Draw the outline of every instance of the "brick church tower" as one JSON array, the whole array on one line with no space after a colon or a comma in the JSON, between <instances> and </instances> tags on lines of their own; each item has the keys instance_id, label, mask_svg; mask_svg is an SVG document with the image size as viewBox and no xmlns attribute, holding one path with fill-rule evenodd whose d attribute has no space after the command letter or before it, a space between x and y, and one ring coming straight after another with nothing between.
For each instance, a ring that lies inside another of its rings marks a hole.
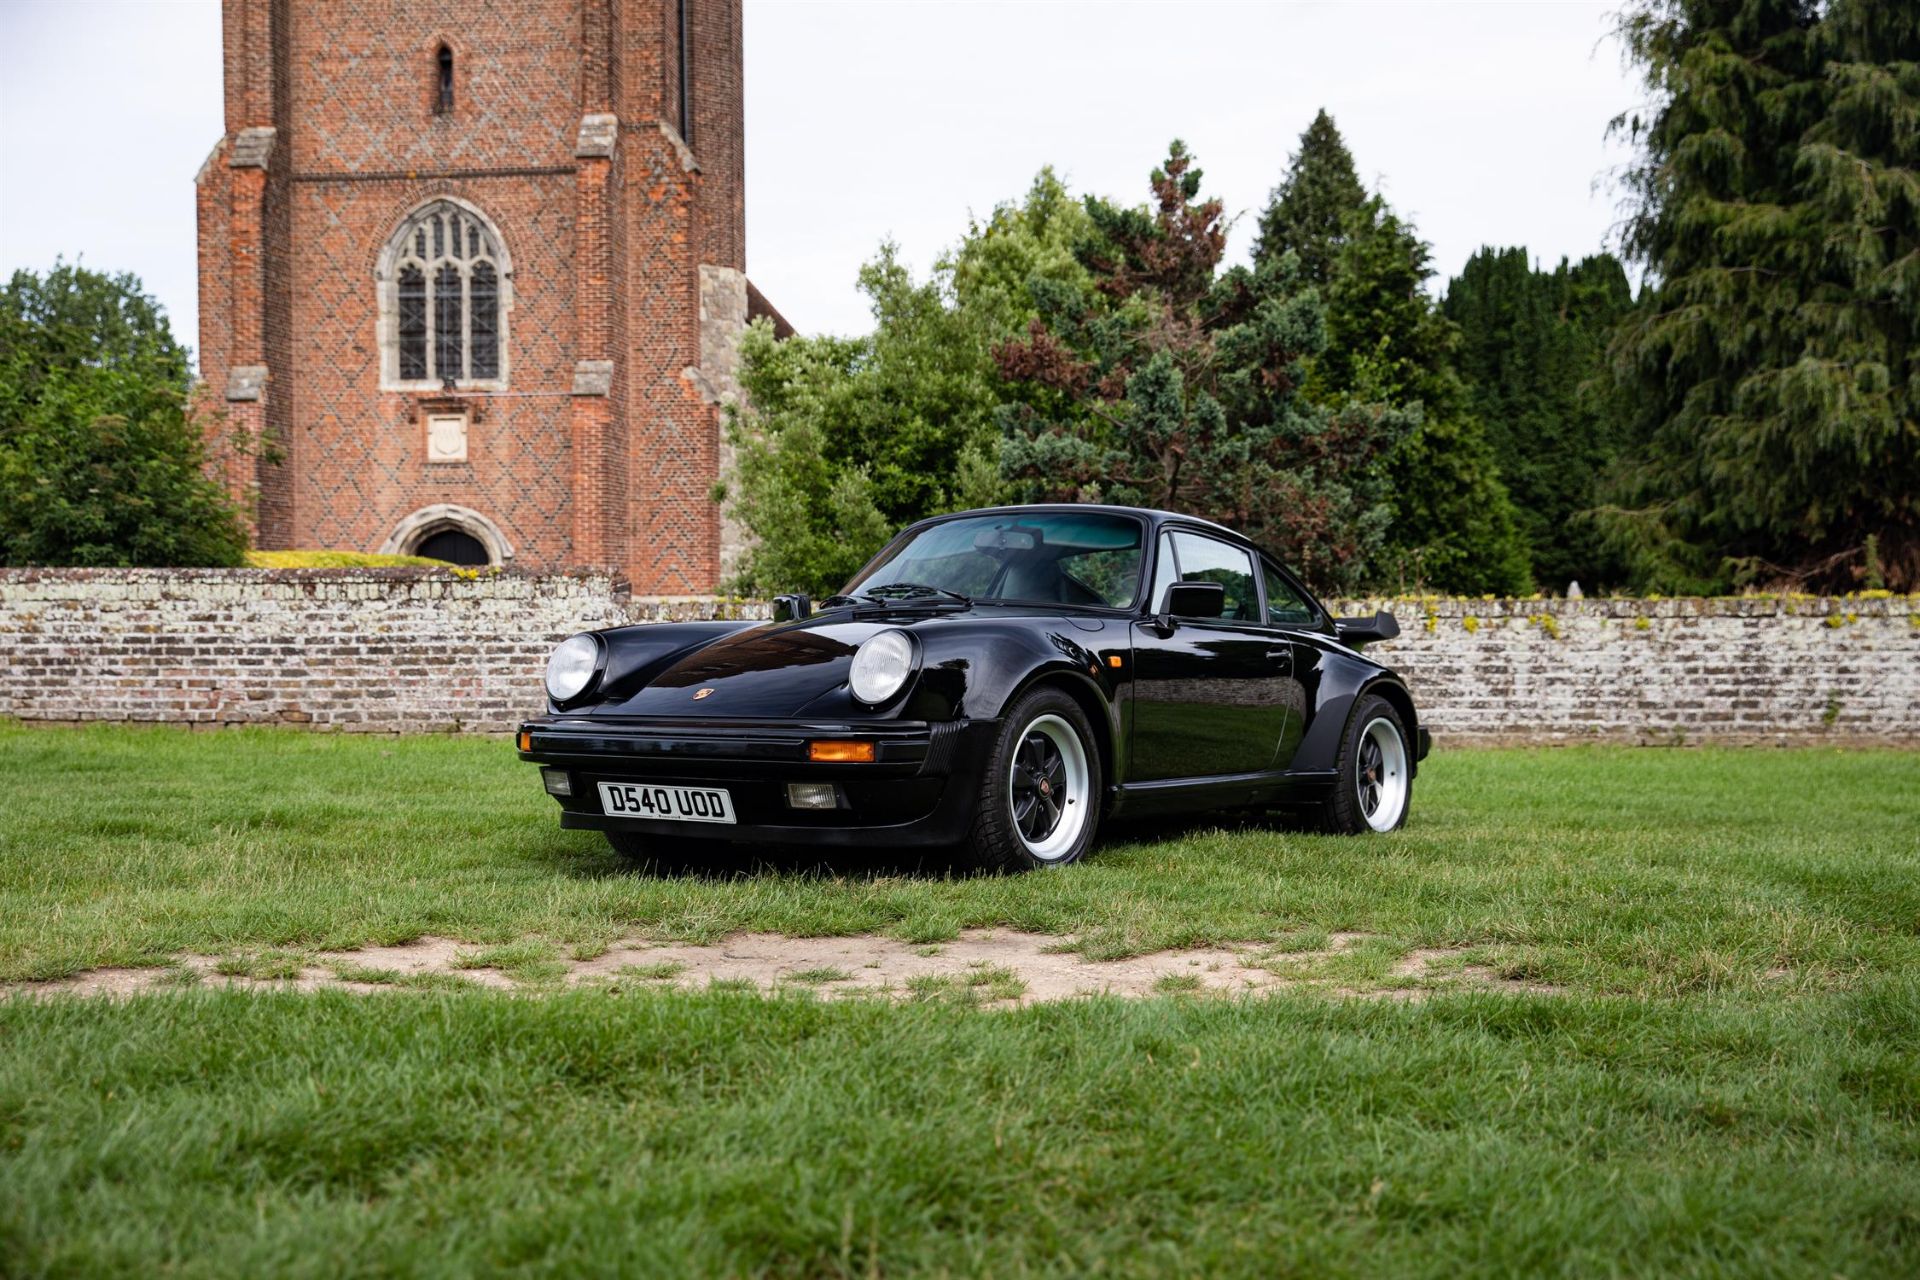
<instances>
[{"instance_id":1,"label":"brick church tower","mask_svg":"<svg viewBox=\"0 0 1920 1280\"><path fill-rule=\"evenodd\" d=\"M197 177L202 362L208 402L225 411L210 428L227 485L256 506L256 545L422 553L467 563L617 567L644 593L711 591L721 571L721 522L710 492L720 467L720 403L733 392L734 344L751 313L770 312L745 279L741 0L224 0L226 132ZM260 442L249 452L227 446L236 435Z\"/></svg>"}]
</instances>

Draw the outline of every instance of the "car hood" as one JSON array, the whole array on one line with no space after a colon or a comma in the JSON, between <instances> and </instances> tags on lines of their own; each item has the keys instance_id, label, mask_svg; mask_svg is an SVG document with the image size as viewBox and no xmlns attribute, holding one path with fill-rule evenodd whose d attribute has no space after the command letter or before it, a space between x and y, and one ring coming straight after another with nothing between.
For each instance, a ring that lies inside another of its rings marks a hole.
<instances>
[{"instance_id":1,"label":"car hood","mask_svg":"<svg viewBox=\"0 0 1920 1280\"><path fill-rule=\"evenodd\" d=\"M643 688L629 689L574 714L648 717L830 720L937 715L934 706L958 708L967 671L979 660L997 654L1009 668L1020 664L1009 645L1018 645L1017 635L1053 656L1072 645L1041 638L1041 633L1059 633L1092 644L1100 633L1125 635L1126 622L1070 615L1055 609L996 605L967 608L833 609L804 620L747 627L699 645L647 675ZM860 644L878 632L897 628L915 635L921 650L921 669L907 684L927 694L931 702L912 692L877 711L853 699L847 687L851 661Z\"/></svg>"},{"instance_id":2,"label":"car hood","mask_svg":"<svg viewBox=\"0 0 1920 1280\"><path fill-rule=\"evenodd\" d=\"M905 619L855 620L843 611L798 622L769 624L740 631L707 644L664 668L625 700L605 702L595 709L602 714L713 718L788 718L821 711L811 705L838 691L843 699L852 658L861 642L880 631L911 622Z\"/></svg>"}]
</instances>

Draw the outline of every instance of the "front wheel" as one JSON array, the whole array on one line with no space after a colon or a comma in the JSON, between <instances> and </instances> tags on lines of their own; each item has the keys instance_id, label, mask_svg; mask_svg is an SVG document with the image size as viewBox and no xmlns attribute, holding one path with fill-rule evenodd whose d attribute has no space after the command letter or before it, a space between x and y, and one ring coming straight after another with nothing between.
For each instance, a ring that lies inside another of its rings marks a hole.
<instances>
[{"instance_id":1,"label":"front wheel","mask_svg":"<svg viewBox=\"0 0 1920 1280\"><path fill-rule=\"evenodd\" d=\"M1099 757L1091 724L1077 702L1060 690L1041 688L1022 697L1009 710L982 776L969 843L977 863L988 870L1019 871L1066 865L1082 858L1092 845L1098 827L1102 782Z\"/></svg>"},{"instance_id":2,"label":"front wheel","mask_svg":"<svg viewBox=\"0 0 1920 1280\"><path fill-rule=\"evenodd\" d=\"M1395 707L1375 694L1361 697L1349 721L1340 750L1335 785L1324 806L1321 825L1329 832L1340 834L1386 833L1403 825L1410 807L1413 777L1408 734Z\"/></svg>"}]
</instances>

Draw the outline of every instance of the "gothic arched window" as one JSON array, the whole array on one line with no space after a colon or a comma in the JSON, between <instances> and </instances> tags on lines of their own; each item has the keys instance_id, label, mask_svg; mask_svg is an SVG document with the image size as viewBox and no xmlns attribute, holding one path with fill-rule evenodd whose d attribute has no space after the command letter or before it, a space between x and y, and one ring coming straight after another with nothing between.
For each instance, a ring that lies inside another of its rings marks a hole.
<instances>
[{"instance_id":1,"label":"gothic arched window","mask_svg":"<svg viewBox=\"0 0 1920 1280\"><path fill-rule=\"evenodd\" d=\"M387 244L377 273L380 290L383 382L392 389L433 389L451 382L458 386L502 386L505 380L506 313L510 306L510 261L495 228L478 210L463 202L443 197L414 210Z\"/></svg>"}]
</instances>

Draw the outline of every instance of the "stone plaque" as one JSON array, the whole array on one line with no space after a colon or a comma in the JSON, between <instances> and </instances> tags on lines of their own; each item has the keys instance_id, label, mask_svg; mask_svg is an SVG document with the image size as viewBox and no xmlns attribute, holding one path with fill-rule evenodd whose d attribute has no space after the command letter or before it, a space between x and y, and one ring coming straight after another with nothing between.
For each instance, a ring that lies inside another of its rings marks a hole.
<instances>
[{"instance_id":1,"label":"stone plaque","mask_svg":"<svg viewBox=\"0 0 1920 1280\"><path fill-rule=\"evenodd\" d=\"M468 415L440 413L429 415L427 419L427 449L429 463L460 463L468 460Z\"/></svg>"}]
</instances>

